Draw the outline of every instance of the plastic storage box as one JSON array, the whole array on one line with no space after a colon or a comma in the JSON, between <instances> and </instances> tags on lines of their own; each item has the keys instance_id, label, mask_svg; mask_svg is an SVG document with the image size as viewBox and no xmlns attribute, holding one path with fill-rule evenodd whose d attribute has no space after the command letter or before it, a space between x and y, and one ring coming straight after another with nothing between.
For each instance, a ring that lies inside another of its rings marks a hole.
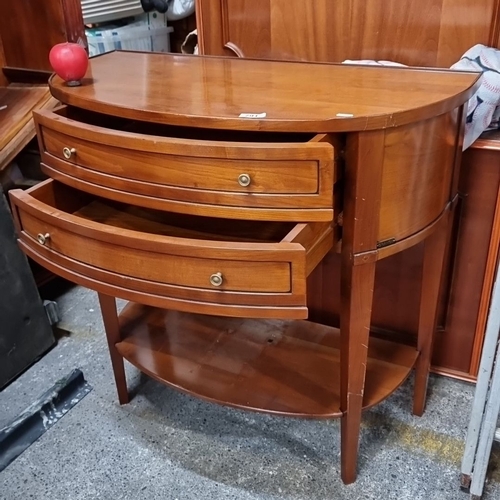
<instances>
[{"instance_id":1,"label":"plastic storage box","mask_svg":"<svg viewBox=\"0 0 500 500\"><path fill-rule=\"evenodd\" d=\"M130 50L160 52L170 52L170 33L173 32L173 28L166 25L166 19L159 16L152 17L149 15L145 15L132 23L121 26L116 26L110 25L87 29L86 32L90 57L114 50Z\"/></svg>"}]
</instances>

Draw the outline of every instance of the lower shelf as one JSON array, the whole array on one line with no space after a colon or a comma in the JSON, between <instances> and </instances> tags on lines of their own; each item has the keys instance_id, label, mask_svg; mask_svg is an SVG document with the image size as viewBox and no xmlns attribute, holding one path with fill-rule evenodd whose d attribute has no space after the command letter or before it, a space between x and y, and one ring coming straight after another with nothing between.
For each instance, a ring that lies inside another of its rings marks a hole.
<instances>
[{"instance_id":1,"label":"lower shelf","mask_svg":"<svg viewBox=\"0 0 500 500\"><path fill-rule=\"evenodd\" d=\"M290 416L323 418L340 417L340 335L337 329L306 321L256 320L197 315L163 310L137 304L128 304L119 317L123 341L115 344L120 354L139 369L158 381L207 400L235 407ZM379 339L370 339L364 399L364 407L368 408L380 402L397 389L408 376L418 356L414 348Z\"/></svg>"}]
</instances>

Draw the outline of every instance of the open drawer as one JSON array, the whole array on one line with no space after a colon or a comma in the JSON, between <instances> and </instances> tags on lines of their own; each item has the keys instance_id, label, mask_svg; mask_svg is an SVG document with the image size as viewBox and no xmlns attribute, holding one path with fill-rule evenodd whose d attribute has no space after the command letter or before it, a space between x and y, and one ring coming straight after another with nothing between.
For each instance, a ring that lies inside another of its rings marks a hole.
<instances>
[{"instance_id":1,"label":"open drawer","mask_svg":"<svg viewBox=\"0 0 500 500\"><path fill-rule=\"evenodd\" d=\"M10 191L21 247L30 257L56 274L100 292L154 306L200 313L248 317L307 318L306 297L306 278L334 244L330 222L300 223L226 220L176 214L131 206L89 195L52 180L48 180L27 191L17 190Z\"/></svg>"},{"instance_id":2,"label":"open drawer","mask_svg":"<svg viewBox=\"0 0 500 500\"><path fill-rule=\"evenodd\" d=\"M327 221L333 220L333 185L335 181L334 138L326 135L237 131L177 127L129 120L64 106L55 111L34 112L42 158L42 167L49 176L71 186L99 196L150 208L200 215L255 220Z\"/></svg>"}]
</instances>

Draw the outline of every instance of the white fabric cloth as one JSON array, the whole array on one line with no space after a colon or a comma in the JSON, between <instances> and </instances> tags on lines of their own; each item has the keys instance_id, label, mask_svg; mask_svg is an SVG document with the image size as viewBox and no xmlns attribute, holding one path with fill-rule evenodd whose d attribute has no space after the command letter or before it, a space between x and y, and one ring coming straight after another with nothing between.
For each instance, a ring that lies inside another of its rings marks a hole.
<instances>
[{"instance_id":1,"label":"white fabric cloth","mask_svg":"<svg viewBox=\"0 0 500 500\"><path fill-rule=\"evenodd\" d=\"M478 90L467 104L467 114L463 150L467 149L485 130L500 129L500 50L479 44L474 46L465 53L458 62L452 65L451 70L478 71L482 72L481 84ZM372 65L405 66L402 64L390 61L359 60L361 61L345 60L344 64L363 64Z\"/></svg>"},{"instance_id":2,"label":"white fabric cloth","mask_svg":"<svg viewBox=\"0 0 500 500\"><path fill-rule=\"evenodd\" d=\"M167 13L167 19L173 21L181 19L186 17L192 14L195 10L195 0L169 0L169 5Z\"/></svg>"},{"instance_id":3,"label":"white fabric cloth","mask_svg":"<svg viewBox=\"0 0 500 500\"><path fill-rule=\"evenodd\" d=\"M482 73L481 85L476 93L468 102L464 142L464 149L468 148L485 130L499 127L494 125L498 123L498 117L494 116L498 114L498 108L500 105L500 50L477 44L466 52L457 63L453 64L451 68L456 70L481 71Z\"/></svg>"},{"instance_id":4,"label":"white fabric cloth","mask_svg":"<svg viewBox=\"0 0 500 500\"><path fill-rule=\"evenodd\" d=\"M391 61L379 60L381 61L369 60L346 60L342 62L344 63L342 64L358 64L367 65L388 66L398 66L405 67L406 65L399 63Z\"/></svg>"}]
</instances>

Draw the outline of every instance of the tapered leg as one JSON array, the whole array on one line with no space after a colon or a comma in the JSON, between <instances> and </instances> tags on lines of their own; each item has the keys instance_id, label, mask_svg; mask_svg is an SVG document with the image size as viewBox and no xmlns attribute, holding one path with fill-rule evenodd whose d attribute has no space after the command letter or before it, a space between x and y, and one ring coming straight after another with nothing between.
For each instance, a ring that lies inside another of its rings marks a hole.
<instances>
[{"instance_id":1,"label":"tapered leg","mask_svg":"<svg viewBox=\"0 0 500 500\"><path fill-rule=\"evenodd\" d=\"M357 464L361 416L366 370L371 314L376 263L372 262L355 266L344 259L341 274L341 320L340 324L341 336L341 409L344 413L341 422L341 476L344 483L349 484L355 481L357 472Z\"/></svg>"},{"instance_id":2,"label":"tapered leg","mask_svg":"<svg viewBox=\"0 0 500 500\"><path fill-rule=\"evenodd\" d=\"M415 369L415 385L414 392L413 413L418 416L422 415L425 407L428 379L431 361L434 334L436 326L438 303L448 232L447 230L449 215L446 215L433 233L425 240L423 270L419 317L418 340L419 357Z\"/></svg>"},{"instance_id":3,"label":"tapered leg","mask_svg":"<svg viewBox=\"0 0 500 500\"><path fill-rule=\"evenodd\" d=\"M115 298L110 296L99 293L98 296L106 334L111 361L120 404L127 404L129 401L123 358L116 349L115 344L120 341L120 336L118 319L116 307L116 302Z\"/></svg>"}]
</instances>

